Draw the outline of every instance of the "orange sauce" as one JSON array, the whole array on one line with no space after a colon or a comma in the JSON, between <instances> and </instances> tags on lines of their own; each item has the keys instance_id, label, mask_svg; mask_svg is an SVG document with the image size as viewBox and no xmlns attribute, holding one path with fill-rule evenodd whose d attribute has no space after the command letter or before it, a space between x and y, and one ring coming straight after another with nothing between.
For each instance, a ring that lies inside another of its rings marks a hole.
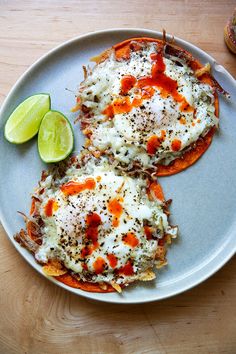
<instances>
[{"instance_id":1,"label":"orange sauce","mask_svg":"<svg viewBox=\"0 0 236 354\"><path fill-rule=\"evenodd\" d=\"M129 97L125 97L127 96L124 97L115 99L102 113L108 116L110 119L114 117L115 114L118 114L127 113L131 111L133 107Z\"/></svg>"},{"instance_id":2,"label":"orange sauce","mask_svg":"<svg viewBox=\"0 0 236 354\"><path fill-rule=\"evenodd\" d=\"M131 262L132 261L128 261L125 265L126 266L121 267L118 271L118 274L122 274L128 276L130 276L134 274L133 266Z\"/></svg>"},{"instance_id":3,"label":"orange sauce","mask_svg":"<svg viewBox=\"0 0 236 354\"><path fill-rule=\"evenodd\" d=\"M185 125L186 123L186 119L183 117L181 117L179 121L181 123L179 124Z\"/></svg>"},{"instance_id":4,"label":"orange sauce","mask_svg":"<svg viewBox=\"0 0 236 354\"><path fill-rule=\"evenodd\" d=\"M100 274L103 273L103 272L105 268L106 264L105 260L101 257L97 257L96 261L93 264L94 270L96 274Z\"/></svg>"},{"instance_id":5,"label":"orange sauce","mask_svg":"<svg viewBox=\"0 0 236 354\"><path fill-rule=\"evenodd\" d=\"M118 227L119 225L119 221L121 214L122 216L123 209L122 205L120 203L120 198L119 200L115 198L113 199L111 199L108 204L108 210L113 216L113 220L112 224L114 227Z\"/></svg>"},{"instance_id":6,"label":"orange sauce","mask_svg":"<svg viewBox=\"0 0 236 354\"><path fill-rule=\"evenodd\" d=\"M151 155L154 155L161 144L165 139L166 135L166 133L163 129L161 132L161 136L159 137L155 135L151 136L148 140L146 150L147 148L147 153Z\"/></svg>"},{"instance_id":7,"label":"orange sauce","mask_svg":"<svg viewBox=\"0 0 236 354\"><path fill-rule=\"evenodd\" d=\"M186 100L187 99L183 98L183 101L181 105L180 106L180 110L184 112L193 112L194 110L195 109L191 106L189 104Z\"/></svg>"},{"instance_id":8,"label":"orange sauce","mask_svg":"<svg viewBox=\"0 0 236 354\"><path fill-rule=\"evenodd\" d=\"M107 257L108 260L111 267L114 268L117 266L117 258L116 256L112 254L108 254Z\"/></svg>"},{"instance_id":9,"label":"orange sauce","mask_svg":"<svg viewBox=\"0 0 236 354\"><path fill-rule=\"evenodd\" d=\"M179 95L177 91L178 86L176 81L167 76L164 72L165 68L165 64L164 63L163 58L160 54L156 54L156 60L153 65L151 71L151 76L149 76L142 78L138 80L138 87L152 86L160 88L169 93L173 95L174 94L177 98L181 100L183 98L178 96Z\"/></svg>"},{"instance_id":10,"label":"orange sauce","mask_svg":"<svg viewBox=\"0 0 236 354\"><path fill-rule=\"evenodd\" d=\"M155 135L151 136L148 140L146 149L147 149L148 154L153 155L154 155L161 144L161 142L158 136Z\"/></svg>"},{"instance_id":11,"label":"orange sauce","mask_svg":"<svg viewBox=\"0 0 236 354\"><path fill-rule=\"evenodd\" d=\"M52 213L58 209L58 205L56 201L52 199L49 199L47 203L44 208L45 215L48 217L50 217L54 214Z\"/></svg>"},{"instance_id":12,"label":"orange sauce","mask_svg":"<svg viewBox=\"0 0 236 354\"><path fill-rule=\"evenodd\" d=\"M81 253L81 257L84 258L89 255L91 255L93 251L93 247L89 246L86 246L82 248Z\"/></svg>"},{"instance_id":13,"label":"orange sauce","mask_svg":"<svg viewBox=\"0 0 236 354\"><path fill-rule=\"evenodd\" d=\"M139 98L135 97L132 102L132 107L138 107L142 105L142 98Z\"/></svg>"},{"instance_id":14,"label":"orange sauce","mask_svg":"<svg viewBox=\"0 0 236 354\"><path fill-rule=\"evenodd\" d=\"M111 105L107 106L103 111L102 113L105 115L107 115L108 118L112 119L114 116L114 111L112 103Z\"/></svg>"},{"instance_id":15,"label":"orange sauce","mask_svg":"<svg viewBox=\"0 0 236 354\"><path fill-rule=\"evenodd\" d=\"M134 247L138 246L139 242L139 241L136 237L134 233L130 232L128 233L124 236L122 237L122 241L126 244L132 247Z\"/></svg>"},{"instance_id":16,"label":"orange sauce","mask_svg":"<svg viewBox=\"0 0 236 354\"><path fill-rule=\"evenodd\" d=\"M126 95L134 86L136 82L137 81L135 77L131 75L126 75L122 77L121 82L121 93L122 95Z\"/></svg>"},{"instance_id":17,"label":"orange sauce","mask_svg":"<svg viewBox=\"0 0 236 354\"><path fill-rule=\"evenodd\" d=\"M179 151L181 148L181 144L182 144L180 140L178 139L174 139L172 142L171 147L173 151Z\"/></svg>"},{"instance_id":18,"label":"orange sauce","mask_svg":"<svg viewBox=\"0 0 236 354\"><path fill-rule=\"evenodd\" d=\"M90 190L91 190L95 189L96 185L96 183L94 179L92 178L87 178L84 182L80 182L70 181L67 183L61 186L60 188L63 193L68 196L68 195L72 195L80 193L87 189Z\"/></svg>"},{"instance_id":19,"label":"orange sauce","mask_svg":"<svg viewBox=\"0 0 236 354\"><path fill-rule=\"evenodd\" d=\"M101 226L101 219L99 215L95 213L89 213L86 218L86 222L87 228L85 233L87 239L92 241L93 246L97 247L98 245L98 228L100 224Z\"/></svg>"},{"instance_id":20,"label":"orange sauce","mask_svg":"<svg viewBox=\"0 0 236 354\"><path fill-rule=\"evenodd\" d=\"M81 251L81 257L84 258L89 255L91 255L94 250L99 246L98 239L98 228L101 224L101 219L99 215L95 213L91 213L86 216L86 220L85 220L87 228L86 227L85 233L85 237L86 241L91 241L91 244L84 246Z\"/></svg>"},{"instance_id":21,"label":"orange sauce","mask_svg":"<svg viewBox=\"0 0 236 354\"><path fill-rule=\"evenodd\" d=\"M140 106L141 105L143 100L145 99L149 99L150 98L154 95L155 91L155 89L153 87L149 86L145 86L141 89L141 93L142 99Z\"/></svg>"}]
</instances>

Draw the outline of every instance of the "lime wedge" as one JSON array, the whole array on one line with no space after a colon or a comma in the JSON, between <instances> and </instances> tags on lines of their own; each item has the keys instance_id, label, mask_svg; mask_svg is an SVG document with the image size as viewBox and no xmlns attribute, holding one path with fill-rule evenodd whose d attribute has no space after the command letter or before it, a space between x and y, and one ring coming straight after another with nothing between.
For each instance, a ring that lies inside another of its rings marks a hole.
<instances>
[{"instance_id":1,"label":"lime wedge","mask_svg":"<svg viewBox=\"0 0 236 354\"><path fill-rule=\"evenodd\" d=\"M37 134L41 121L45 114L49 111L50 107L50 96L47 94L38 94L29 97L20 104L13 112L8 119L5 126L5 137L8 141L12 143L19 144L23 143L29 140Z\"/></svg>"},{"instance_id":2,"label":"lime wedge","mask_svg":"<svg viewBox=\"0 0 236 354\"><path fill-rule=\"evenodd\" d=\"M71 152L73 148L73 134L72 129L70 123L66 117L60 112L50 110L44 117L42 121L39 129L38 140L38 149L40 156L43 161L47 163L56 162L60 161L66 158Z\"/></svg>"}]
</instances>

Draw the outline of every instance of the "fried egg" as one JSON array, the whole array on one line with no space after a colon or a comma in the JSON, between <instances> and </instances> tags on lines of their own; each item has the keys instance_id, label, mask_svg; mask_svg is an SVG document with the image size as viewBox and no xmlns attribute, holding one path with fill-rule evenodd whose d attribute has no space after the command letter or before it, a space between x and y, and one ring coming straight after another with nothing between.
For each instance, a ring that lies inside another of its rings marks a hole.
<instances>
[{"instance_id":1,"label":"fried egg","mask_svg":"<svg viewBox=\"0 0 236 354\"><path fill-rule=\"evenodd\" d=\"M132 45L134 49L130 51L128 58L121 58L117 59L115 51L110 51L108 56L103 61L99 62L87 76L80 86L77 99L81 111L80 116L85 135L89 137L90 151L98 150L112 156L122 165L130 165L135 161L145 168L152 168L158 164L167 165L193 147L200 137L204 137L212 128L218 126L218 119L215 114L215 98L213 88L208 84L198 80L190 66L184 61L171 56L165 57L160 53L159 43L148 41L137 42L133 41Z\"/></svg>"},{"instance_id":2,"label":"fried egg","mask_svg":"<svg viewBox=\"0 0 236 354\"><path fill-rule=\"evenodd\" d=\"M165 236L176 237L178 228L170 226L167 215L164 211L165 203L159 184L142 177L136 177L132 178L124 174L110 164L106 158L97 159L90 157L85 160L73 163L62 176L49 174L41 181L37 194L41 198L37 203L37 214L42 219L41 236L42 243L37 247L35 254L36 261L46 265L50 260L58 260L68 269L79 277L82 281L124 285L147 276L158 261L158 246Z\"/></svg>"}]
</instances>

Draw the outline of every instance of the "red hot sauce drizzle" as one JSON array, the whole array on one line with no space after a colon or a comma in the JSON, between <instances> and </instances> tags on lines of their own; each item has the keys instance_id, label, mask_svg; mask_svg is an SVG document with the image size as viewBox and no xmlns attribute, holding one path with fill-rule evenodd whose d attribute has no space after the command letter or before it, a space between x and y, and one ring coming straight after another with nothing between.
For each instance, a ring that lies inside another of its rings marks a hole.
<instances>
[{"instance_id":1,"label":"red hot sauce drizzle","mask_svg":"<svg viewBox=\"0 0 236 354\"><path fill-rule=\"evenodd\" d=\"M134 274L133 266L131 261L129 260L124 266L118 269L118 274L122 275L122 274L126 276L130 276Z\"/></svg>"},{"instance_id":2,"label":"red hot sauce drizzle","mask_svg":"<svg viewBox=\"0 0 236 354\"><path fill-rule=\"evenodd\" d=\"M119 114L126 113L130 112L132 110L133 106L128 96L127 96L120 98L116 98L102 113L106 115L107 115L108 118L111 119L113 118L115 114Z\"/></svg>"},{"instance_id":3,"label":"red hot sauce drizzle","mask_svg":"<svg viewBox=\"0 0 236 354\"><path fill-rule=\"evenodd\" d=\"M155 135L152 136L148 139L146 148L149 155L155 155L156 152L159 147L164 140L165 140L166 134L165 130L162 130L161 132L161 136L159 137Z\"/></svg>"},{"instance_id":4,"label":"red hot sauce drizzle","mask_svg":"<svg viewBox=\"0 0 236 354\"><path fill-rule=\"evenodd\" d=\"M122 241L126 244L131 247L135 247L139 245L139 241L136 237L134 233L130 232L129 232L122 237Z\"/></svg>"},{"instance_id":5,"label":"red hot sauce drizzle","mask_svg":"<svg viewBox=\"0 0 236 354\"><path fill-rule=\"evenodd\" d=\"M152 53L150 56L154 62L152 66L151 72L151 76L144 77L138 80L137 85L139 88L143 88L147 86L156 87L160 89L162 95L165 97L170 94L176 102L181 103L180 110L185 111L191 111L195 110L189 105L184 96L181 95L178 91L178 86L177 81L169 77L165 73L165 69L166 67L164 62L163 57L160 53Z\"/></svg>"},{"instance_id":6,"label":"red hot sauce drizzle","mask_svg":"<svg viewBox=\"0 0 236 354\"><path fill-rule=\"evenodd\" d=\"M118 98L113 101L102 113L108 116L111 120L115 114L127 113L131 111L133 107L141 106L144 99L151 98L156 91L152 87L157 87L161 91L161 95L164 97L171 95L176 102L180 103L180 110L186 112L190 112L194 110L189 104L184 97L178 91L178 85L176 80L174 80L165 74L165 69L166 67L164 62L163 57L160 53L152 53L150 56L154 63L153 63L150 76L143 77L137 80L134 76L130 75L125 75L121 80L121 95L127 95L130 90L134 87L140 90L141 98L134 98L132 102L131 102L129 97Z\"/></svg>"},{"instance_id":7,"label":"red hot sauce drizzle","mask_svg":"<svg viewBox=\"0 0 236 354\"><path fill-rule=\"evenodd\" d=\"M114 198L115 199L111 199L108 204L108 210L113 216L112 226L117 227L119 226L120 218L123 212L123 208L121 204L120 203L122 200Z\"/></svg>"},{"instance_id":8,"label":"red hot sauce drizzle","mask_svg":"<svg viewBox=\"0 0 236 354\"><path fill-rule=\"evenodd\" d=\"M91 190L95 189L96 185L96 183L94 179L92 178L88 178L83 182L70 181L65 184L63 184L60 188L63 193L68 196L81 193L82 192L87 189L90 190Z\"/></svg>"},{"instance_id":9,"label":"red hot sauce drizzle","mask_svg":"<svg viewBox=\"0 0 236 354\"><path fill-rule=\"evenodd\" d=\"M96 213L89 213L86 218L86 222L87 228L85 234L86 234L86 238L91 241L94 247L98 247L98 228L101 224L101 217Z\"/></svg>"},{"instance_id":10,"label":"red hot sauce drizzle","mask_svg":"<svg viewBox=\"0 0 236 354\"><path fill-rule=\"evenodd\" d=\"M181 148L181 143L182 145L181 140L177 139L174 139L172 142L171 147L173 151L179 151Z\"/></svg>"},{"instance_id":11,"label":"red hot sauce drizzle","mask_svg":"<svg viewBox=\"0 0 236 354\"><path fill-rule=\"evenodd\" d=\"M81 251L81 257L84 258L92 253L99 246L98 239L98 228L101 224L101 219L99 215L95 213L91 213L86 216L86 222L85 241L87 241L91 242L91 244L84 246Z\"/></svg>"},{"instance_id":12,"label":"red hot sauce drizzle","mask_svg":"<svg viewBox=\"0 0 236 354\"><path fill-rule=\"evenodd\" d=\"M110 265L112 268L116 268L118 261L116 256L112 254L108 254L107 257L108 260Z\"/></svg>"},{"instance_id":13,"label":"red hot sauce drizzle","mask_svg":"<svg viewBox=\"0 0 236 354\"><path fill-rule=\"evenodd\" d=\"M97 258L93 264L94 270L96 274L100 274L103 273L104 270L106 266L106 264L105 260L101 257L97 257Z\"/></svg>"},{"instance_id":14,"label":"red hot sauce drizzle","mask_svg":"<svg viewBox=\"0 0 236 354\"><path fill-rule=\"evenodd\" d=\"M121 95L125 95L128 94L128 93L134 86L136 82L137 81L135 77L131 75L126 75L122 77L121 82Z\"/></svg>"},{"instance_id":15,"label":"red hot sauce drizzle","mask_svg":"<svg viewBox=\"0 0 236 354\"><path fill-rule=\"evenodd\" d=\"M180 104L179 109L183 112L193 112L194 108L189 104L183 95L178 92L178 82L165 74L166 65L165 65L162 54L158 53L152 53L150 56L151 60L154 62L151 69L151 75L137 79L131 75L124 76L121 80L121 95L127 95L130 90L134 87L138 89L141 97L136 97L131 101L129 97L127 96L115 99L102 113L108 116L109 120L113 118L115 114L127 113L131 111L133 107L137 107L141 106L144 99L151 98L156 91L152 88L157 87L160 91L161 95L165 98L169 95L171 95L175 101ZM147 144L147 151L150 155L154 155L162 142L163 137L151 136ZM177 147L174 143L174 147L173 151L177 151L181 148L181 144ZM123 58L127 60L130 58Z\"/></svg>"}]
</instances>

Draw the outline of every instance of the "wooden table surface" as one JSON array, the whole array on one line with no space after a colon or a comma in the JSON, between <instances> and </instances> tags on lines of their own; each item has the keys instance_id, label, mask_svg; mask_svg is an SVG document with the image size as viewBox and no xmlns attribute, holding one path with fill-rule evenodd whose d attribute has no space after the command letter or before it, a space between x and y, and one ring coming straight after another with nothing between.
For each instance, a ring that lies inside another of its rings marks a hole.
<instances>
[{"instance_id":1,"label":"wooden table surface","mask_svg":"<svg viewBox=\"0 0 236 354\"><path fill-rule=\"evenodd\" d=\"M0 354L21 353L56 354L79 353L173 353L236 353L236 260L232 260L207 281L188 292L167 300L149 304L129 306L113 305L92 302L76 296L54 285L35 272L18 254L8 239L3 229L0 226L0 275ZM157 30L164 28L171 33L193 43L209 53L236 78L236 57L229 53L223 41L223 26L236 5L235 0L213 1L194 0L176 1L172 0L160 1L125 0L115 1L103 0L65 1L57 0L25 1L0 0L0 103L2 103L8 92L17 79L36 59L59 43L86 32L115 27L140 27Z\"/></svg>"}]
</instances>

